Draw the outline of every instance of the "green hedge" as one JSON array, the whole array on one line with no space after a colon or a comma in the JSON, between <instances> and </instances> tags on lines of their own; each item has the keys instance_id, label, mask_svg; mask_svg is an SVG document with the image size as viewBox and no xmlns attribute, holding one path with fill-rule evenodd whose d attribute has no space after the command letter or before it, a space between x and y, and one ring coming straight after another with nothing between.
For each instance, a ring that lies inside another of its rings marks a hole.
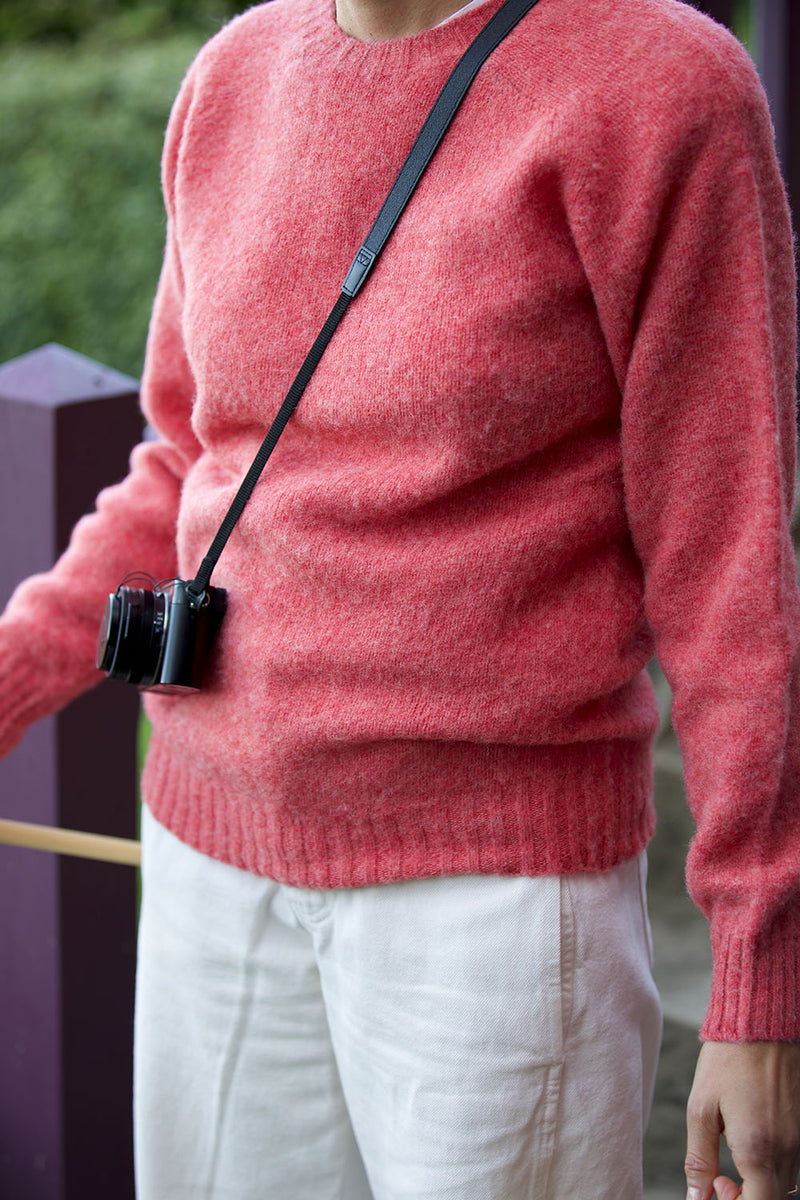
<instances>
[{"instance_id":1,"label":"green hedge","mask_svg":"<svg viewBox=\"0 0 800 1200\"><path fill-rule=\"evenodd\" d=\"M168 113L186 69L205 38L184 34L142 45L108 47L103 53L85 43L75 47L21 46L0 52L0 362L54 340L135 376L140 373L148 320L163 250L164 218L160 187L160 156Z\"/></svg>"},{"instance_id":2,"label":"green hedge","mask_svg":"<svg viewBox=\"0 0 800 1200\"><path fill-rule=\"evenodd\" d=\"M0 7L0 43L58 39L74 41L107 26L130 36L140 37L166 33L181 28L198 29L210 36L219 25L246 6L236 0L160 0L156 3L143 3L139 0L2 0Z\"/></svg>"}]
</instances>

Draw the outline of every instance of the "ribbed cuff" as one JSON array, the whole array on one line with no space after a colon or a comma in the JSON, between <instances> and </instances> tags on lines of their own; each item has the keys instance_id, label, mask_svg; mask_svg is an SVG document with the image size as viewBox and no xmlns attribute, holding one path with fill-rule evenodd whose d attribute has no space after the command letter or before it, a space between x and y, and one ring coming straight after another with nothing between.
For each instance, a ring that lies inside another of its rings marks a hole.
<instances>
[{"instance_id":1,"label":"ribbed cuff","mask_svg":"<svg viewBox=\"0 0 800 1200\"><path fill-rule=\"evenodd\" d=\"M790 904L768 929L749 940L728 927L715 930L712 921L712 946L714 966L711 1000L699 1038L704 1041L779 1041L800 1039L800 915L796 901Z\"/></svg>"}]
</instances>

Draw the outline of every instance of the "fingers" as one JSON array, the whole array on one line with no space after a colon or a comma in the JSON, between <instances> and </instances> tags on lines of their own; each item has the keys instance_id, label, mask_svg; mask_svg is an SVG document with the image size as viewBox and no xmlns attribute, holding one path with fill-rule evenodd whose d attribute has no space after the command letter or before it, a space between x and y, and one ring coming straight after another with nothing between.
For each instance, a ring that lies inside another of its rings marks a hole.
<instances>
[{"instance_id":1,"label":"fingers","mask_svg":"<svg viewBox=\"0 0 800 1200\"><path fill-rule=\"evenodd\" d=\"M742 1200L785 1200L796 1182L799 1115L788 1093L777 1102L767 1094L761 1096L759 1105L751 1110L747 1122L735 1109L726 1123L726 1137L735 1166L743 1181L741 1193Z\"/></svg>"},{"instance_id":2,"label":"fingers","mask_svg":"<svg viewBox=\"0 0 800 1200\"><path fill-rule=\"evenodd\" d=\"M718 1200L737 1200L741 1195L739 1185L733 1182L729 1177L723 1176L719 1176L714 1181L714 1194Z\"/></svg>"},{"instance_id":3,"label":"fingers","mask_svg":"<svg viewBox=\"0 0 800 1200\"><path fill-rule=\"evenodd\" d=\"M795 1184L800 1153L800 1046L793 1043L705 1043L701 1050L687 1110L687 1153L685 1167L690 1200L710 1200L715 1188L719 1200L784 1200ZM719 1172L719 1137L724 1132L736 1169L743 1181L741 1188Z\"/></svg>"},{"instance_id":4,"label":"fingers","mask_svg":"<svg viewBox=\"0 0 800 1200\"><path fill-rule=\"evenodd\" d=\"M687 1183L687 1200L710 1200L714 1193L715 1179L724 1179L719 1174L719 1141L723 1126L718 1104L703 1091L702 1082L697 1076L687 1105L687 1150L684 1167ZM733 1193L725 1196L719 1200L732 1200L737 1193L735 1189Z\"/></svg>"}]
</instances>

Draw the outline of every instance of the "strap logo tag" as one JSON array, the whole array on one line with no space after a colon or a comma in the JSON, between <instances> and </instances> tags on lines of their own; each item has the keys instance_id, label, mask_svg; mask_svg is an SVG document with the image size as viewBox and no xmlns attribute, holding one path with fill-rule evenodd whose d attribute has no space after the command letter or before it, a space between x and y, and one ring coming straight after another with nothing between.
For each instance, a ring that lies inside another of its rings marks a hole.
<instances>
[{"instance_id":1,"label":"strap logo tag","mask_svg":"<svg viewBox=\"0 0 800 1200\"><path fill-rule=\"evenodd\" d=\"M370 268L375 260L376 254L369 250L366 245L362 245L355 257L342 286L342 291L350 297L354 296L364 281Z\"/></svg>"}]
</instances>

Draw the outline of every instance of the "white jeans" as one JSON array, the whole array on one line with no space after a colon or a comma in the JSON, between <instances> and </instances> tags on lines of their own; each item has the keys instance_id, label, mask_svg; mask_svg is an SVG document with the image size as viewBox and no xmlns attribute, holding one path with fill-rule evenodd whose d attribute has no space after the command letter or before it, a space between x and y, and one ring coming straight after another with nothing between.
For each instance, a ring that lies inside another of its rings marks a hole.
<instances>
[{"instance_id":1,"label":"white jeans","mask_svg":"<svg viewBox=\"0 0 800 1200\"><path fill-rule=\"evenodd\" d=\"M645 898L646 852L608 873L537 877L455 876L330 891L288 887L214 861L181 843L143 811L143 892L136 994L135 1057L136 1170L138 1200L598 1200L639 1200L642 1193L642 1140L650 1109L661 1034L661 1008L651 972L651 945Z\"/></svg>"}]
</instances>

